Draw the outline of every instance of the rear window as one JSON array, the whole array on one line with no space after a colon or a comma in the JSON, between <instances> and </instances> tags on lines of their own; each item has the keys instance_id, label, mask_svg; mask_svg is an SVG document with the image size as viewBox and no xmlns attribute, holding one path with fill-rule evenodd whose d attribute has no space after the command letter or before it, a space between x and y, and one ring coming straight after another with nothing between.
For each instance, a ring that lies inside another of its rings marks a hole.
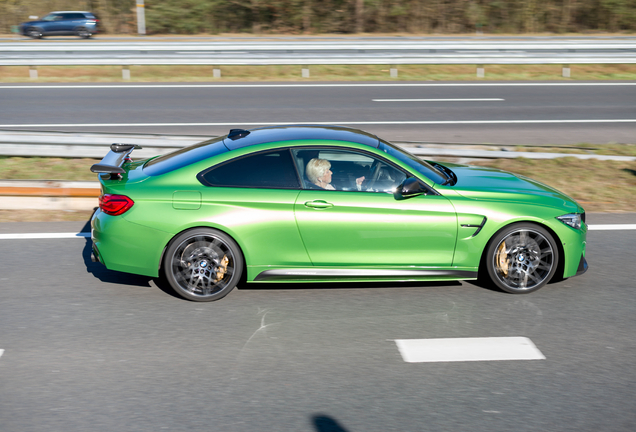
<instances>
[{"instance_id":1,"label":"rear window","mask_svg":"<svg viewBox=\"0 0 636 432\"><path fill-rule=\"evenodd\" d=\"M144 173L151 176L155 176L164 174L173 171L191 164L228 151L223 142L223 137L217 137L170 153L153 159L147 162L143 169Z\"/></svg>"}]
</instances>

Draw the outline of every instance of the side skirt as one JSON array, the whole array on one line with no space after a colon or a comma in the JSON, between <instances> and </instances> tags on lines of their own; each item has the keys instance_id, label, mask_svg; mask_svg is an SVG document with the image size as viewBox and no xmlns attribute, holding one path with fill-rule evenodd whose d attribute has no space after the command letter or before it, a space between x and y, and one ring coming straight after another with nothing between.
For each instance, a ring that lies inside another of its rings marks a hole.
<instances>
[{"instance_id":1,"label":"side skirt","mask_svg":"<svg viewBox=\"0 0 636 432\"><path fill-rule=\"evenodd\" d=\"M429 270L411 269L407 270L393 269L344 269L322 268L291 268L289 269L274 269L266 270L260 273L254 278L254 282L300 281L319 281L323 282L336 281L371 281L375 280L379 281L386 280L402 281L415 280L438 280L477 279L478 273L474 271L456 270Z\"/></svg>"}]
</instances>

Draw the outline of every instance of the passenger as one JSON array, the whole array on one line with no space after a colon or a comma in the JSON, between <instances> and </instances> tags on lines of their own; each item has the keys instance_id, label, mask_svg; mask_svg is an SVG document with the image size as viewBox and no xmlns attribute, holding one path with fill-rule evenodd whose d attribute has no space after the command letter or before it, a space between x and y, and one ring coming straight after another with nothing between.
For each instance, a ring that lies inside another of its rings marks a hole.
<instances>
[{"instance_id":1,"label":"passenger","mask_svg":"<svg viewBox=\"0 0 636 432\"><path fill-rule=\"evenodd\" d=\"M336 188L331 184L333 172L330 170L331 164L328 160L316 158L312 158L308 163L305 171L307 177L312 184L326 190L336 190ZM356 179L356 189L361 190L362 183L366 178L363 176Z\"/></svg>"}]
</instances>

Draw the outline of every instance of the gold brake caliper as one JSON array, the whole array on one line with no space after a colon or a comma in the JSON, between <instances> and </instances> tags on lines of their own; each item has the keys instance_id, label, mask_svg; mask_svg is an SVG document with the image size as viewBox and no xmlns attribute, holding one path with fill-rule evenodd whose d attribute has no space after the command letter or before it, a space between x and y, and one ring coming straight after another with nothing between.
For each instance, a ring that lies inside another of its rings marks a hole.
<instances>
[{"instance_id":1,"label":"gold brake caliper","mask_svg":"<svg viewBox=\"0 0 636 432\"><path fill-rule=\"evenodd\" d=\"M214 279L214 283L221 281L224 277L227 271L227 267L229 263L229 258L228 260L227 255L224 255L224 256L216 270L216 278Z\"/></svg>"},{"instance_id":2,"label":"gold brake caliper","mask_svg":"<svg viewBox=\"0 0 636 432\"><path fill-rule=\"evenodd\" d=\"M508 256L505 252L505 240L499 247L497 253L497 260L496 258L498 270L503 273L504 277L507 277L509 268L509 261Z\"/></svg>"}]
</instances>

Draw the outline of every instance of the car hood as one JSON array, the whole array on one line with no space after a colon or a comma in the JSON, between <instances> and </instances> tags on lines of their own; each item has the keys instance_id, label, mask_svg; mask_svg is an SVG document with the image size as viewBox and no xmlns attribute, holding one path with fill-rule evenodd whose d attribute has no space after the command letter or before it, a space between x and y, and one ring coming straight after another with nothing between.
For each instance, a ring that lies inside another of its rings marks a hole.
<instances>
[{"instance_id":1,"label":"car hood","mask_svg":"<svg viewBox=\"0 0 636 432\"><path fill-rule=\"evenodd\" d=\"M457 177L457 183L451 188L464 197L479 200L501 200L536 204L559 208L574 212L583 212L582 207L573 199L558 190L532 179L504 171L491 168L470 166L452 166L451 168Z\"/></svg>"}]
</instances>

